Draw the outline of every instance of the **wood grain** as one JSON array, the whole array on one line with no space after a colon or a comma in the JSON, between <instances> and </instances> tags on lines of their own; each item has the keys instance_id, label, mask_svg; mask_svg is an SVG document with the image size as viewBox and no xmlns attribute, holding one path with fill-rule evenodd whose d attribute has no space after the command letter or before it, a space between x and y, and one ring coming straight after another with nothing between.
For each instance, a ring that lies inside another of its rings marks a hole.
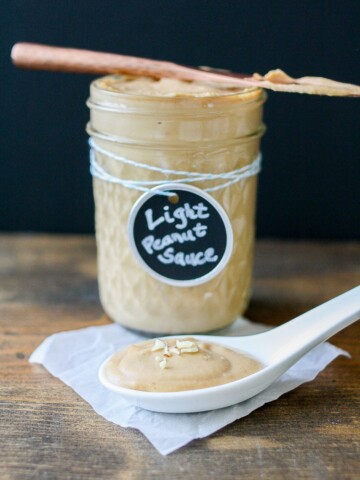
<instances>
[{"instance_id":1,"label":"wood grain","mask_svg":"<svg viewBox=\"0 0 360 480\"><path fill-rule=\"evenodd\" d=\"M95 244L93 238L85 236L1 235L0 240L0 420L0 478L5 479L185 479L293 479L359 479L359 324L353 325L333 338L333 343L349 351L352 359L341 357L333 363L313 382L306 384L227 427L207 439L197 441L167 457L161 457L138 431L120 428L102 419L70 389L47 373L42 367L28 364L28 356L47 335L60 331L108 323L99 303L96 280ZM318 243L262 241L257 246L253 300L247 313L252 320L272 324L279 324L360 283L360 245L355 243Z\"/></svg>"}]
</instances>

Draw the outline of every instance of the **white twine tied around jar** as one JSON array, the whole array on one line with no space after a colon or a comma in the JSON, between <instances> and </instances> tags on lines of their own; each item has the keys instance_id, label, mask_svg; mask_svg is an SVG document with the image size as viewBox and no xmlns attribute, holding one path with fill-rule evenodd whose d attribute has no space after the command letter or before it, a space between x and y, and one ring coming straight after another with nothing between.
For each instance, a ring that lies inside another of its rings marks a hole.
<instances>
[{"instance_id":1,"label":"white twine tied around jar","mask_svg":"<svg viewBox=\"0 0 360 480\"><path fill-rule=\"evenodd\" d=\"M93 138L89 138L90 152L90 171L92 176L105 181L121 185L125 187L143 192L149 192L155 187L171 184L180 184L213 180L219 180L224 182L212 187L202 189L206 192L211 192L225 188L242 180L257 174L261 169L261 162L262 158L261 153L248 165L228 172L216 173L206 173L175 170L157 167L137 162L111 152L101 147L95 142ZM114 176L108 172L100 165L96 159L95 151L123 164L129 165L134 167L157 172L167 175L168 174L181 176L181 178L173 180L164 179L164 180L145 181L124 179ZM172 192L161 190L153 192L162 195L171 196L176 194Z\"/></svg>"}]
</instances>

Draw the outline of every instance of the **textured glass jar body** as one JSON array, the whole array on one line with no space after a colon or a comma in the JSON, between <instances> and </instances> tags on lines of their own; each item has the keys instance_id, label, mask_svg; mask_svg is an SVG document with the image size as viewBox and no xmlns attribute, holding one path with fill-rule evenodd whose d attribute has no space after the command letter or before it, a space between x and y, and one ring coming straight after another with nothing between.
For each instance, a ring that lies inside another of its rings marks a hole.
<instances>
[{"instance_id":1,"label":"textured glass jar body","mask_svg":"<svg viewBox=\"0 0 360 480\"><path fill-rule=\"evenodd\" d=\"M93 183L96 213L96 234L98 254L98 278L101 302L105 311L113 320L136 330L161 334L192 333L210 331L226 326L245 310L249 299L253 261L254 221L257 177L252 176L241 181L210 193L227 212L233 230L234 242L232 254L225 268L208 282L190 287L171 286L152 277L139 264L130 248L127 227L130 211L142 192L95 178ZM91 114L88 131L96 143L105 150L140 163L167 169L208 173L227 172L250 164L258 157L260 139L263 132L262 111L265 95L259 90L208 97L185 96L163 97L140 96L113 92L101 87L99 80L92 83L88 104ZM96 158L98 163L114 176L124 179L170 181L178 177L120 163L106 155L96 152ZM218 185L221 180L191 183L202 189Z\"/></svg>"}]
</instances>

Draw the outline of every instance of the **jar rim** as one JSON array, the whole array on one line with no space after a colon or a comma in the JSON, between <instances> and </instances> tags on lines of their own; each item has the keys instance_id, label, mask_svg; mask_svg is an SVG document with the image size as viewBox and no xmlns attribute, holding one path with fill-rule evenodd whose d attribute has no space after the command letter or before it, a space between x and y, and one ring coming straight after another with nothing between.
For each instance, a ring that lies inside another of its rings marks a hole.
<instances>
[{"instance_id":1,"label":"jar rim","mask_svg":"<svg viewBox=\"0 0 360 480\"><path fill-rule=\"evenodd\" d=\"M241 99L241 103L249 103L256 102L260 99L265 100L267 96L265 91L260 87L245 87L241 90L233 91L227 91L223 94L213 95L200 95L180 94L173 96L168 96L140 94L127 92L119 92L104 88L99 85L99 81L108 78L116 76L116 75L108 75L106 76L100 77L92 81L90 87L112 98L132 100L139 100L147 102L156 102L173 103L177 101L186 102L186 101L198 103L211 102L221 103L227 100L232 100L237 97ZM126 77L126 75L118 75L120 77ZM244 100L247 95L250 98Z\"/></svg>"}]
</instances>

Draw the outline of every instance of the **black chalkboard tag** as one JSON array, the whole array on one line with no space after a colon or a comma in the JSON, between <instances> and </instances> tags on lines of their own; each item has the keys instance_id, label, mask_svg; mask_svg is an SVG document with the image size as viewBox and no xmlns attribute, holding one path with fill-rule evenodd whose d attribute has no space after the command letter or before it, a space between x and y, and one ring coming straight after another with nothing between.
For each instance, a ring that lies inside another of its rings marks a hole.
<instances>
[{"instance_id":1,"label":"black chalkboard tag","mask_svg":"<svg viewBox=\"0 0 360 480\"><path fill-rule=\"evenodd\" d=\"M130 213L128 225L128 232L131 248L135 256L141 265L148 273L161 282L180 287L188 287L198 285L206 282L218 274L226 265L231 255L233 244L233 234L229 218L224 210L213 197L200 189L189 185L172 183L155 188L141 196L134 205ZM160 192L172 192L171 196Z\"/></svg>"}]
</instances>

